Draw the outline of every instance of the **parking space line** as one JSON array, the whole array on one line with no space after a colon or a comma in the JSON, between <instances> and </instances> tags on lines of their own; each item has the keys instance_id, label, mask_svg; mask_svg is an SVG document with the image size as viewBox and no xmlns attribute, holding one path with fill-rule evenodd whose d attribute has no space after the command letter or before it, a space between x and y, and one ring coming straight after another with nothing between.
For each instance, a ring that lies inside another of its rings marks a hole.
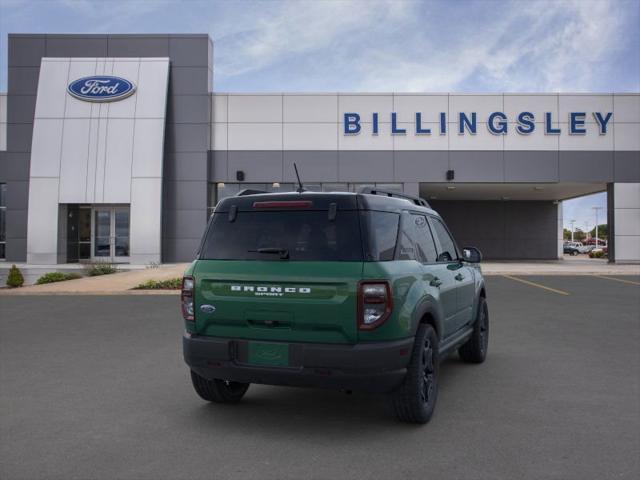
<instances>
[{"instance_id":1,"label":"parking space line","mask_svg":"<svg viewBox=\"0 0 640 480\"><path fill-rule=\"evenodd\" d=\"M556 289L534 282L526 280L509 275L502 275L509 279L523 283L532 286L552 292L558 294L567 296L571 294L561 290Z\"/></svg>"},{"instance_id":2,"label":"parking space line","mask_svg":"<svg viewBox=\"0 0 640 480\"><path fill-rule=\"evenodd\" d=\"M606 279L620 282L640 286L640 282L639 282L612 277L601 275L593 275L594 277Z\"/></svg>"}]
</instances>

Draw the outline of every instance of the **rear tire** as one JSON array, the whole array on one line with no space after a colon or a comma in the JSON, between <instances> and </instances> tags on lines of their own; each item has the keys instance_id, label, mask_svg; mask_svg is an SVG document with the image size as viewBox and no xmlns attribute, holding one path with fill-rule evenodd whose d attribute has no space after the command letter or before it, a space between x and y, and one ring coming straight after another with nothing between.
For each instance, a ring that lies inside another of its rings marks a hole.
<instances>
[{"instance_id":1,"label":"rear tire","mask_svg":"<svg viewBox=\"0 0 640 480\"><path fill-rule=\"evenodd\" d=\"M217 379L210 380L202 377L191 370L191 378L193 386L197 394L203 399L211 402L220 403L238 403L242 398L248 389L250 384L247 383L233 382Z\"/></svg>"},{"instance_id":2,"label":"rear tire","mask_svg":"<svg viewBox=\"0 0 640 480\"><path fill-rule=\"evenodd\" d=\"M489 317L487 304L484 297L480 297L479 301L477 317L473 327L473 332L469 340L458 349L458 353L463 361L469 363L483 363L486 357L488 348L489 328Z\"/></svg>"},{"instance_id":3,"label":"rear tire","mask_svg":"<svg viewBox=\"0 0 640 480\"><path fill-rule=\"evenodd\" d=\"M437 384L439 368L438 355L438 336L431 325L421 324L418 329L416 336L410 361L404 381L398 389L391 394L391 406L393 414L397 419L404 422L424 424L429 421L434 411L438 392Z\"/></svg>"}]
</instances>

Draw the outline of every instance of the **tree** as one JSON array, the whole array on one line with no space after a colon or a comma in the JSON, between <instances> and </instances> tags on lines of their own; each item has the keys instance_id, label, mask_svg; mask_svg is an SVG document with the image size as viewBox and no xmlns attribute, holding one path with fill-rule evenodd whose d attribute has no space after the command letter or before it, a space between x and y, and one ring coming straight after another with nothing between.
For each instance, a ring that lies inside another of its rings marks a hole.
<instances>
[{"instance_id":1,"label":"tree","mask_svg":"<svg viewBox=\"0 0 640 480\"><path fill-rule=\"evenodd\" d=\"M606 239L608 236L608 225L606 224L602 224L598 225L598 238L601 239ZM596 236L595 230L595 227L589 232L592 238Z\"/></svg>"},{"instance_id":2,"label":"tree","mask_svg":"<svg viewBox=\"0 0 640 480\"><path fill-rule=\"evenodd\" d=\"M563 231L563 236L564 240L571 240L571 230L566 228L564 228Z\"/></svg>"},{"instance_id":3,"label":"tree","mask_svg":"<svg viewBox=\"0 0 640 480\"><path fill-rule=\"evenodd\" d=\"M574 231L574 241L579 242L581 242L585 240L586 238L586 234L580 228L576 228Z\"/></svg>"},{"instance_id":4,"label":"tree","mask_svg":"<svg viewBox=\"0 0 640 480\"><path fill-rule=\"evenodd\" d=\"M17 268L15 264L14 264L9 271L9 273L6 281L6 285L13 288L20 287L23 285L24 281L23 275L22 275L21 271Z\"/></svg>"}]
</instances>

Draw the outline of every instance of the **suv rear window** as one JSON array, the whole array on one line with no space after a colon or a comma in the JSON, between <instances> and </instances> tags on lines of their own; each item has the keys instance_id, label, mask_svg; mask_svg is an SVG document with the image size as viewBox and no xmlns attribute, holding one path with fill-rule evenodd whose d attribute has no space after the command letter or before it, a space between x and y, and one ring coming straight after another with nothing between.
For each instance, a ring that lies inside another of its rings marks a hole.
<instances>
[{"instance_id":1,"label":"suv rear window","mask_svg":"<svg viewBox=\"0 0 640 480\"><path fill-rule=\"evenodd\" d=\"M269 211L251 212L239 211L234 221L230 223L228 213L214 213L211 225L203 244L200 258L212 260L272 260L279 261L285 257L291 261L363 261L363 252L358 215L357 211L338 211L335 219L330 221L327 211L294 210L296 211Z\"/></svg>"}]
</instances>

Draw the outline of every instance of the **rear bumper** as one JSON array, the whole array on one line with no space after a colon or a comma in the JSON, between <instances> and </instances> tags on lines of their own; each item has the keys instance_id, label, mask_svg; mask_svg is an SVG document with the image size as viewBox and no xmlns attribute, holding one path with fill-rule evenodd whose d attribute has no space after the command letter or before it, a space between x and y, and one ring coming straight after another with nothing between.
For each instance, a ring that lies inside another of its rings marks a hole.
<instances>
[{"instance_id":1,"label":"rear bumper","mask_svg":"<svg viewBox=\"0 0 640 480\"><path fill-rule=\"evenodd\" d=\"M346 345L299 343L289 343L289 367L269 367L250 365L246 363L249 342L245 340L193 335L186 333L183 338L184 360L192 370L205 378L274 385L305 386L371 392L388 392L399 386L405 375L413 344L412 338L396 341Z\"/></svg>"}]
</instances>

